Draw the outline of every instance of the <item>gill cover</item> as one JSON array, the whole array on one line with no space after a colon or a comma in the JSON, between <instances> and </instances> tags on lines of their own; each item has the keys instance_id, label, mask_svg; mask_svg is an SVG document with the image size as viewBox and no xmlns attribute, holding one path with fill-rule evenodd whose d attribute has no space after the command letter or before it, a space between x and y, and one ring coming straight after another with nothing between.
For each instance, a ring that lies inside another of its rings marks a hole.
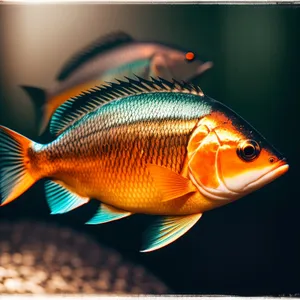
<instances>
[{"instance_id":1,"label":"gill cover","mask_svg":"<svg viewBox=\"0 0 300 300\"><path fill-rule=\"evenodd\" d=\"M191 137L188 147L189 159L188 168L189 166L189 174L191 179L194 184L203 195L211 199L220 200L228 200L233 199L236 195L236 193L231 191L225 186L219 173L219 166L218 155L221 148L226 147L226 145L222 145L218 136L215 130L211 130L205 125L200 125Z\"/></svg>"}]
</instances>

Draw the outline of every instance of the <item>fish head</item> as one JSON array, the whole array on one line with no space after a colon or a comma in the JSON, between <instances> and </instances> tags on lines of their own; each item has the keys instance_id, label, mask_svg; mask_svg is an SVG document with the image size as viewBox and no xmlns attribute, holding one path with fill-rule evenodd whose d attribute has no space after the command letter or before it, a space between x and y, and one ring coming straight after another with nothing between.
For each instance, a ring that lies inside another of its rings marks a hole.
<instances>
[{"instance_id":1,"label":"fish head","mask_svg":"<svg viewBox=\"0 0 300 300\"><path fill-rule=\"evenodd\" d=\"M248 123L240 117L230 110L226 115L223 111L216 111L205 117L200 120L190 139L188 148L189 166L189 175L194 184L203 195L211 199L233 201L260 188L286 173L289 167L286 160L283 155L276 150L269 142Z\"/></svg>"},{"instance_id":2,"label":"fish head","mask_svg":"<svg viewBox=\"0 0 300 300\"><path fill-rule=\"evenodd\" d=\"M193 80L212 67L212 61L204 62L197 57L197 55L190 51L188 56L187 53L179 50L169 48L161 53L155 57L154 62L155 68L157 76L165 79L170 80L174 79L178 81L188 81Z\"/></svg>"}]
</instances>

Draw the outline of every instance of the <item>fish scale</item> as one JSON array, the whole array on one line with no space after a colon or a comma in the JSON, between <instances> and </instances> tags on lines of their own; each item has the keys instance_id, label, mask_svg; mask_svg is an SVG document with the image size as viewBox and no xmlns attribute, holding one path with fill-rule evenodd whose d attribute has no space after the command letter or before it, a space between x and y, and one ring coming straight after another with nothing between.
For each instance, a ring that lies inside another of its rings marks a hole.
<instances>
[{"instance_id":1,"label":"fish scale","mask_svg":"<svg viewBox=\"0 0 300 300\"><path fill-rule=\"evenodd\" d=\"M116 102L107 104L91 113L75 123L53 142L44 147L41 155L46 156L45 165L49 161L52 166L48 167L47 174L39 175L57 178L76 190L80 190L81 195L100 199L104 202L126 210L146 211L150 208L154 212L161 198L160 192L156 188L150 175L146 168L146 163L154 163L160 166L168 167L178 174L181 170L186 157L186 150L189 137L203 110L196 95L173 94L167 93L157 95L151 94L141 94L134 98L128 97ZM176 204L167 203L158 206L168 214ZM183 109L175 103L183 101L190 107ZM186 100L181 98L191 96ZM152 116L151 123L148 116Z\"/></svg>"}]
</instances>

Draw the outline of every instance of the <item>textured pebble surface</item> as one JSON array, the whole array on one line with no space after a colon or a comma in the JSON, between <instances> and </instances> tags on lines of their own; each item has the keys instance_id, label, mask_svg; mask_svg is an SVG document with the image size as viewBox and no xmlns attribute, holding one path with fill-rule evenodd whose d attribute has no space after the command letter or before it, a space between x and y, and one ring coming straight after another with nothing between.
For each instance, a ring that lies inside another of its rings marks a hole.
<instances>
[{"instance_id":1,"label":"textured pebble surface","mask_svg":"<svg viewBox=\"0 0 300 300\"><path fill-rule=\"evenodd\" d=\"M163 294L171 292L166 286L142 267L129 262L114 250L102 246L87 236L66 228L57 227L51 224L23 222L17 223L0 222L0 294L30 293L37 294L59 294L64 293L79 294L102 294Z\"/></svg>"}]
</instances>

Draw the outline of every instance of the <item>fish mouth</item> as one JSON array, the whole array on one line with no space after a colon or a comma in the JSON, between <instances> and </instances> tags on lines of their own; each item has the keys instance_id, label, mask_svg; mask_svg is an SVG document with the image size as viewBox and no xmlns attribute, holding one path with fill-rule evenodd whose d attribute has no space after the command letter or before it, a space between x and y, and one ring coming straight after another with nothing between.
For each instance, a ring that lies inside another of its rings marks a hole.
<instances>
[{"instance_id":1,"label":"fish mouth","mask_svg":"<svg viewBox=\"0 0 300 300\"><path fill-rule=\"evenodd\" d=\"M285 159L282 159L275 167L268 172L264 174L260 177L254 181L248 184L244 187L243 191L250 193L250 192L258 189L265 185L270 183L287 172L289 168L289 166L286 161Z\"/></svg>"},{"instance_id":2,"label":"fish mouth","mask_svg":"<svg viewBox=\"0 0 300 300\"><path fill-rule=\"evenodd\" d=\"M190 178L201 194L205 195L204 196L214 200L233 201L238 199L264 186L273 181L284 174L288 171L289 167L285 159L282 159L276 166L266 173L261 176L257 179L244 186L243 190L239 192L229 189L222 180L222 190L218 190L212 189L206 187L202 184L197 182L193 175L189 174Z\"/></svg>"}]
</instances>

